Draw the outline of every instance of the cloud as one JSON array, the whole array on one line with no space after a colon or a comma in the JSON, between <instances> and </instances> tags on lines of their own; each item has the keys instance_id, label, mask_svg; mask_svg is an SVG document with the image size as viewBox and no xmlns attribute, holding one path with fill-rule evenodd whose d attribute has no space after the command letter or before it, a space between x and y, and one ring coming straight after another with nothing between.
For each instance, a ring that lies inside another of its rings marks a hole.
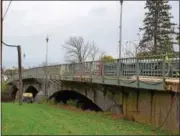
<instances>
[{"instance_id":1,"label":"cloud","mask_svg":"<svg viewBox=\"0 0 180 136\"><path fill-rule=\"evenodd\" d=\"M105 7L96 7L92 8L89 12L89 15L92 15L90 14L97 16L101 16L106 14L107 10Z\"/></svg>"}]
</instances>

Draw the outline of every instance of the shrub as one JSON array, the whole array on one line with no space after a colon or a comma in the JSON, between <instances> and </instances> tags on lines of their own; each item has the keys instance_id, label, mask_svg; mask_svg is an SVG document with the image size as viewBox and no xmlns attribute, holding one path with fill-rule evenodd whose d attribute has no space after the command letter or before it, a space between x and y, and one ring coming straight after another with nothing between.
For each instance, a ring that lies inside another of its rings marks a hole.
<instances>
[{"instance_id":1,"label":"shrub","mask_svg":"<svg viewBox=\"0 0 180 136\"><path fill-rule=\"evenodd\" d=\"M2 88L1 89L2 93L8 92L7 91L7 85L5 81L2 81Z\"/></svg>"},{"instance_id":2,"label":"shrub","mask_svg":"<svg viewBox=\"0 0 180 136\"><path fill-rule=\"evenodd\" d=\"M1 86L1 101L4 102L12 102L14 100L10 95L8 91L7 85L5 81L2 81Z\"/></svg>"},{"instance_id":3,"label":"shrub","mask_svg":"<svg viewBox=\"0 0 180 136\"><path fill-rule=\"evenodd\" d=\"M77 108L83 108L83 103L77 103Z\"/></svg>"},{"instance_id":4,"label":"shrub","mask_svg":"<svg viewBox=\"0 0 180 136\"><path fill-rule=\"evenodd\" d=\"M43 95L41 99L40 97L39 103L42 104L47 103L47 98L44 96Z\"/></svg>"},{"instance_id":5,"label":"shrub","mask_svg":"<svg viewBox=\"0 0 180 136\"><path fill-rule=\"evenodd\" d=\"M135 121L135 118L132 116L126 114L122 116L123 119L131 121Z\"/></svg>"},{"instance_id":6,"label":"shrub","mask_svg":"<svg viewBox=\"0 0 180 136\"><path fill-rule=\"evenodd\" d=\"M57 104L61 106L64 105L66 105L61 101Z\"/></svg>"},{"instance_id":7,"label":"shrub","mask_svg":"<svg viewBox=\"0 0 180 136\"><path fill-rule=\"evenodd\" d=\"M54 98L48 100L48 104L52 104L53 105L57 104Z\"/></svg>"},{"instance_id":8,"label":"shrub","mask_svg":"<svg viewBox=\"0 0 180 136\"><path fill-rule=\"evenodd\" d=\"M77 101L71 99L67 101L67 105L76 106L77 105Z\"/></svg>"}]
</instances>

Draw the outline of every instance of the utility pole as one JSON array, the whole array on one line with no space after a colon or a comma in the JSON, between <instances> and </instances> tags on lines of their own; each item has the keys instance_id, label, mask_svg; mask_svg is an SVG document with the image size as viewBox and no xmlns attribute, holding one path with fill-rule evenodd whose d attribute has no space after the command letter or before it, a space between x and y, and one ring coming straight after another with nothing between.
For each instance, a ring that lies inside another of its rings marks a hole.
<instances>
[{"instance_id":1,"label":"utility pole","mask_svg":"<svg viewBox=\"0 0 180 136\"><path fill-rule=\"evenodd\" d=\"M0 13L0 17L1 17L1 24L0 24L0 29L3 32L3 25L2 25L3 21L2 21L2 5L4 4L2 2L3 0L0 1L1 13ZM0 51L1 53L0 53L0 64L2 64L2 44L0 45ZM2 41L2 33L0 34L0 39ZM1 70L2 70L2 65L1 65ZM1 75L2 75L2 71L1 71ZM2 80L2 76L1 76L1 80Z\"/></svg>"},{"instance_id":2,"label":"utility pole","mask_svg":"<svg viewBox=\"0 0 180 136\"><path fill-rule=\"evenodd\" d=\"M123 0L120 0L120 9L121 7L120 12L120 27L119 25L120 30L119 41L119 60L121 57L121 53L122 39L122 12L123 4Z\"/></svg>"},{"instance_id":3,"label":"utility pole","mask_svg":"<svg viewBox=\"0 0 180 136\"><path fill-rule=\"evenodd\" d=\"M1 44L2 42L1 47L1 59L0 57L2 63L2 44L6 45L4 46L12 47L16 47L18 52L18 67L19 73L18 71L19 77L19 105L22 105L22 97L23 89L22 74L22 67L21 52L21 47L20 45L16 46L18 45L10 45L6 43L5 44L2 40L2 34L1 37ZM10 5L12 1L13 0L10 0L8 7L3 17L2 16L2 8L3 10L2 5L2 1L4 0L1 0L1 26L3 29L3 22L6 16L9 9ZM2 69L2 66L1 67Z\"/></svg>"},{"instance_id":4,"label":"utility pole","mask_svg":"<svg viewBox=\"0 0 180 136\"><path fill-rule=\"evenodd\" d=\"M22 66L21 53L21 46L19 45L17 46L18 56L18 63L19 77L19 105L22 105L22 100L23 88L22 75Z\"/></svg>"},{"instance_id":5,"label":"utility pole","mask_svg":"<svg viewBox=\"0 0 180 136\"><path fill-rule=\"evenodd\" d=\"M47 78L48 70L47 72L48 60L48 43L49 39L47 34L46 41L46 62L45 75L45 96L48 97L47 94Z\"/></svg>"},{"instance_id":6,"label":"utility pole","mask_svg":"<svg viewBox=\"0 0 180 136\"><path fill-rule=\"evenodd\" d=\"M19 105L22 105L22 97L23 89L22 74L22 67L21 52L21 46L20 45L16 46L18 45L11 45L7 44L2 41L2 44L6 45L4 46L12 47L16 47L18 52L18 68L19 72L18 70L19 78Z\"/></svg>"}]
</instances>

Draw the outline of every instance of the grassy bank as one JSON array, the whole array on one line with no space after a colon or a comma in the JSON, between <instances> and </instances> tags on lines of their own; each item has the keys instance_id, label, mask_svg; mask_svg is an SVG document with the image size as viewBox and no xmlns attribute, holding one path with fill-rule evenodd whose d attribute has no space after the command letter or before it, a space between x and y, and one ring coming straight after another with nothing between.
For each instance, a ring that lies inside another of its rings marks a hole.
<instances>
[{"instance_id":1,"label":"grassy bank","mask_svg":"<svg viewBox=\"0 0 180 136\"><path fill-rule=\"evenodd\" d=\"M44 104L24 104L20 106L16 103L15 104L11 103L2 103L2 134L11 135L11 134L16 135L23 135L28 134L35 135L42 134L40 135L67 134L92 134L90 135L110 134L133 135L138 134L136 135L144 134L155 135L159 134L164 135L169 133L160 130L152 131L153 127L140 124L134 122L121 119L119 120L115 120L106 116L102 113L88 112L83 112L61 108Z\"/></svg>"}]
</instances>

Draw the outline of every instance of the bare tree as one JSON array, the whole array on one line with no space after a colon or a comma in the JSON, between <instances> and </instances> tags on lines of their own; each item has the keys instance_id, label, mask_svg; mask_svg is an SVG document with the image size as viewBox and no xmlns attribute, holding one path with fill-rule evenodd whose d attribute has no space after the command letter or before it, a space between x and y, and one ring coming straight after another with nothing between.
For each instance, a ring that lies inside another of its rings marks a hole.
<instances>
[{"instance_id":1,"label":"bare tree","mask_svg":"<svg viewBox=\"0 0 180 136\"><path fill-rule=\"evenodd\" d=\"M96 46L94 42L93 42L92 46L92 50L90 54L90 55L92 59L93 62L95 60L97 56L100 52L99 48Z\"/></svg>"},{"instance_id":2,"label":"bare tree","mask_svg":"<svg viewBox=\"0 0 180 136\"><path fill-rule=\"evenodd\" d=\"M106 54L105 52L101 52L99 58L100 61Z\"/></svg>"},{"instance_id":3,"label":"bare tree","mask_svg":"<svg viewBox=\"0 0 180 136\"><path fill-rule=\"evenodd\" d=\"M124 56L127 57L136 57L140 50L139 45L134 42L128 41L130 42L126 42L125 45L125 46L122 51L123 51Z\"/></svg>"},{"instance_id":4,"label":"bare tree","mask_svg":"<svg viewBox=\"0 0 180 136\"><path fill-rule=\"evenodd\" d=\"M92 47L92 51L90 55L91 55L92 61L97 60L95 59L101 60L102 57L106 55L106 52L100 50L94 43L93 41Z\"/></svg>"},{"instance_id":5,"label":"bare tree","mask_svg":"<svg viewBox=\"0 0 180 136\"><path fill-rule=\"evenodd\" d=\"M71 62L72 63L77 62L81 62L79 63L86 61L87 59L91 54L94 47L93 45L88 42L85 42L83 38L84 37L78 36L79 37L73 36L71 36L65 43L65 45L63 45L63 48L67 49L66 50L66 55L67 53L66 57L67 61Z\"/></svg>"}]
</instances>

